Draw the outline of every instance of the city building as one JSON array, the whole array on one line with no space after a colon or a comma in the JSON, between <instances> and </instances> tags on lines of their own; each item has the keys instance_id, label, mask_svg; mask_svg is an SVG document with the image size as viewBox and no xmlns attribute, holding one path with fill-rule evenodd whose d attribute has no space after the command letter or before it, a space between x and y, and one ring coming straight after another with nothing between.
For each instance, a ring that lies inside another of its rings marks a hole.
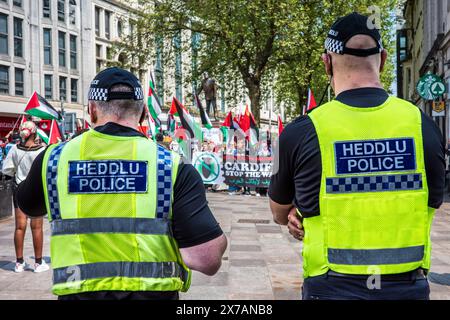
<instances>
[{"instance_id":1,"label":"city building","mask_svg":"<svg viewBox=\"0 0 450 320\"><path fill-rule=\"evenodd\" d=\"M75 118L83 118L87 101L87 93L90 83L97 71L105 66L112 43L128 26L132 1L127 1L127 6L120 1L66 0L0 0L0 136L8 131L23 110L31 94L36 91L46 98L55 108L64 110L66 117L66 131L74 131Z\"/></svg>"},{"instance_id":2,"label":"city building","mask_svg":"<svg viewBox=\"0 0 450 320\"><path fill-rule=\"evenodd\" d=\"M0 0L0 136L6 135L12 128L23 111L30 96L36 91L43 96L58 110L63 110L65 115L64 128L66 132L70 133L76 130L76 119L86 118L87 94L90 82L96 73L111 63L122 62L126 57L112 49L115 42L136 31L133 18L139 8L138 0ZM192 106L191 94L199 85L198 81L188 85L185 81L197 67L197 52L200 35L184 32L171 39L155 39L155 53L141 66L137 60L131 70L139 76L146 92L150 75L150 70L154 72L157 91L164 111L168 111L173 95L188 106ZM217 106L222 115L238 106L226 101L224 85L219 90ZM275 124L277 115L270 110L271 99L263 102L261 115L262 123L267 123L271 115ZM173 47L171 58L164 57L163 50L169 46ZM192 51L181 50L182 42L191 46ZM220 74L209 73L220 83ZM198 114L197 110L191 107L193 114ZM165 121L166 116L162 114L161 121Z\"/></svg>"}]
</instances>

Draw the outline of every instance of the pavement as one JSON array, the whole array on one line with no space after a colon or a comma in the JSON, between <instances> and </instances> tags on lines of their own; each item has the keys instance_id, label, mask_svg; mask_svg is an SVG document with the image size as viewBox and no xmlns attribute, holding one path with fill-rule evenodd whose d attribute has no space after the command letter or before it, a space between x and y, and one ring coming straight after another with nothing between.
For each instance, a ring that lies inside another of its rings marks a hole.
<instances>
[{"instance_id":1,"label":"pavement","mask_svg":"<svg viewBox=\"0 0 450 320\"><path fill-rule=\"evenodd\" d=\"M207 197L211 208L229 240L221 269L214 277L208 277L194 271L192 285L188 293L181 294L181 299L187 300L196 299L202 300L235 299L299 300L301 296L302 275L301 260L301 243L292 238L285 227L281 227L273 223L267 198L237 195L231 196L225 193L208 193ZM14 257L13 237L14 223L12 218L0 222L0 299L55 299L51 292L51 271L38 274L28 271L18 274L13 273ZM450 299L450 202L446 202L437 213L432 230L433 249L432 254L432 266L430 274L431 298L441 300ZM33 264L31 233L28 228L25 243L25 259ZM49 250L49 225L46 221L45 226L44 254L46 261L50 263Z\"/></svg>"}]
</instances>

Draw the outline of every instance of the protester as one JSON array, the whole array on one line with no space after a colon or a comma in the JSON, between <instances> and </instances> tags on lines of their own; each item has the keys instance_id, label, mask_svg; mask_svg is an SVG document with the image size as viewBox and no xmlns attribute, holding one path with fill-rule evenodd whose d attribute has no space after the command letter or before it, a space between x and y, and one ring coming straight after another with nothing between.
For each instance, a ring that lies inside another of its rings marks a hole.
<instances>
[{"instance_id":1,"label":"protester","mask_svg":"<svg viewBox=\"0 0 450 320\"><path fill-rule=\"evenodd\" d=\"M17 191L18 185L26 179L34 160L44 149L42 145L35 143L37 127L32 121L26 121L20 127L20 136L22 140L20 144L12 146L5 159L2 168L3 174L14 177L13 192L13 202L15 210L15 229L14 240L16 255L16 262L14 271L19 273L24 271L28 266L23 254L24 240L27 224L27 217L18 206ZM35 257L34 272L37 273L47 271L49 268L42 256L43 244L43 217L31 219L31 227L33 239Z\"/></svg>"}]
</instances>

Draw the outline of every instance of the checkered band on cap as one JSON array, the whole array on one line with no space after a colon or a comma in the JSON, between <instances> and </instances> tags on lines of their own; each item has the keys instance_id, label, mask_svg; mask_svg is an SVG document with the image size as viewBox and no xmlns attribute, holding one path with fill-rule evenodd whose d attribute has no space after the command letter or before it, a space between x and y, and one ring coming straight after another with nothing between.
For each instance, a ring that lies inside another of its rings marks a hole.
<instances>
[{"instance_id":1,"label":"checkered band on cap","mask_svg":"<svg viewBox=\"0 0 450 320\"><path fill-rule=\"evenodd\" d=\"M327 38L325 42L325 49L331 52L338 54L343 54L344 48L344 43L341 41L335 39L329 38Z\"/></svg>"},{"instance_id":2,"label":"checkered band on cap","mask_svg":"<svg viewBox=\"0 0 450 320\"><path fill-rule=\"evenodd\" d=\"M172 157L171 152L167 150L162 146L158 145L157 152L157 203L156 214L157 218L163 218L167 219L169 216L171 208L172 184Z\"/></svg>"},{"instance_id":3,"label":"checkered band on cap","mask_svg":"<svg viewBox=\"0 0 450 320\"><path fill-rule=\"evenodd\" d=\"M59 200L57 182L57 175L58 163L62 150L65 145L65 142L59 145L52 150L48 159L47 168L47 174L46 178L47 186L47 190L50 213L52 220L62 219L61 218Z\"/></svg>"},{"instance_id":4,"label":"checkered band on cap","mask_svg":"<svg viewBox=\"0 0 450 320\"><path fill-rule=\"evenodd\" d=\"M135 90L135 99L138 100L143 100L144 98L144 94L142 88L138 87L136 87Z\"/></svg>"},{"instance_id":5,"label":"checkered band on cap","mask_svg":"<svg viewBox=\"0 0 450 320\"><path fill-rule=\"evenodd\" d=\"M108 99L108 89L102 88L90 88L88 95L88 100L103 101L107 101Z\"/></svg>"}]
</instances>

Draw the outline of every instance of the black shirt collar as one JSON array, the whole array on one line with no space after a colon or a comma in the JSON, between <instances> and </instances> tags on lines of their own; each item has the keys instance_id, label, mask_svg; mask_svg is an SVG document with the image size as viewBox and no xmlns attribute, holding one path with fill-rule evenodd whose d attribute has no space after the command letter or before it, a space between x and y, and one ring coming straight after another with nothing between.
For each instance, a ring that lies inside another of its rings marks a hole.
<instances>
[{"instance_id":1,"label":"black shirt collar","mask_svg":"<svg viewBox=\"0 0 450 320\"><path fill-rule=\"evenodd\" d=\"M360 107L364 108L371 107L376 107L381 105L389 98L389 94L385 90L381 88L375 88L368 87L364 88L360 88L348 90L341 92L336 98L336 100L344 104L354 107Z\"/></svg>"},{"instance_id":2,"label":"black shirt collar","mask_svg":"<svg viewBox=\"0 0 450 320\"><path fill-rule=\"evenodd\" d=\"M146 137L145 135L138 131L130 127L123 126L119 124L113 122L109 122L104 125L95 127L96 131L104 134L116 136L123 136L132 137L139 136Z\"/></svg>"}]
</instances>

